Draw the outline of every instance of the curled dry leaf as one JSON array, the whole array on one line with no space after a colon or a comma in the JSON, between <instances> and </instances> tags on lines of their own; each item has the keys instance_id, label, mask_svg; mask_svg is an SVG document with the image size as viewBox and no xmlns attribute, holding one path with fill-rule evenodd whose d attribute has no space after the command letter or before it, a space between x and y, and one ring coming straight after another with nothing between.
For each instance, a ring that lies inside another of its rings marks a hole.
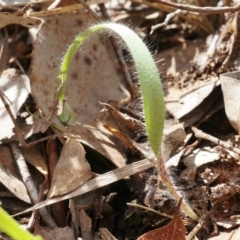
<instances>
[{"instance_id":1,"label":"curled dry leaf","mask_svg":"<svg viewBox=\"0 0 240 240\"><path fill-rule=\"evenodd\" d=\"M118 167L122 167L126 165L126 162L125 149L121 141L114 137L108 130L103 127L103 123L99 121L99 122L82 125L69 126L63 134L67 137L73 137L77 139L85 144L89 146L104 156L108 159L114 164Z\"/></svg>"},{"instance_id":2,"label":"curled dry leaf","mask_svg":"<svg viewBox=\"0 0 240 240\"><path fill-rule=\"evenodd\" d=\"M119 139L120 139L122 143L126 146L126 148L130 149L132 152L136 152L137 149L134 144L134 141L132 140L122 132L117 129L114 128L110 126L105 124L104 127L105 128L115 136Z\"/></svg>"},{"instance_id":3,"label":"curled dry leaf","mask_svg":"<svg viewBox=\"0 0 240 240\"><path fill-rule=\"evenodd\" d=\"M132 117L127 114L125 114L119 111L109 104L104 103L100 103L113 117L115 119L120 123L121 123L128 128L133 131L140 131L145 130L145 126L143 122L137 119Z\"/></svg>"},{"instance_id":4,"label":"curled dry leaf","mask_svg":"<svg viewBox=\"0 0 240 240\"><path fill-rule=\"evenodd\" d=\"M170 223L165 226L148 232L138 238L137 240L154 240L158 239L165 240L185 240L185 236L186 230L182 220L180 216L180 208L182 200L181 198L176 208L174 216Z\"/></svg>"},{"instance_id":5,"label":"curled dry leaf","mask_svg":"<svg viewBox=\"0 0 240 240\"><path fill-rule=\"evenodd\" d=\"M51 186L48 197L50 198L68 193L78 188L86 182L93 177L93 173L91 171L89 163L86 161L84 148L82 146L77 140L72 139L68 139L64 145L58 162L55 168L52 181Z\"/></svg>"},{"instance_id":6,"label":"curled dry leaf","mask_svg":"<svg viewBox=\"0 0 240 240\"><path fill-rule=\"evenodd\" d=\"M17 197L22 200L28 203L31 203L27 190L24 184L20 175L19 170L14 159L13 158L12 154L9 148L1 145L0 150L0 182L7 188Z\"/></svg>"}]
</instances>

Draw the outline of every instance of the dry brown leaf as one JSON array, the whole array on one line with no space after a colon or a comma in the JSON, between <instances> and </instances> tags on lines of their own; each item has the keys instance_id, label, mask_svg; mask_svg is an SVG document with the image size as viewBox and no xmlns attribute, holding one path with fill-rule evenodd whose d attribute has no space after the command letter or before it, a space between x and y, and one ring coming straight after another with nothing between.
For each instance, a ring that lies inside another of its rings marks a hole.
<instances>
[{"instance_id":1,"label":"dry brown leaf","mask_svg":"<svg viewBox=\"0 0 240 240\"><path fill-rule=\"evenodd\" d=\"M180 216L180 208L182 200L182 198L178 203L177 207L176 208L174 216L170 223L165 226L148 232L138 238L138 240L154 240L158 239L165 240L185 240L185 236L186 230L182 220Z\"/></svg>"},{"instance_id":2,"label":"dry brown leaf","mask_svg":"<svg viewBox=\"0 0 240 240\"><path fill-rule=\"evenodd\" d=\"M125 126L129 128L130 130L135 131L140 131L145 130L145 126L143 122L135 118L133 118L126 114L122 113L114 108L114 107L109 104L104 103L100 103L118 122L123 124Z\"/></svg>"},{"instance_id":3,"label":"dry brown leaf","mask_svg":"<svg viewBox=\"0 0 240 240\"><path fill-rule=\"evenodd\" d=\"M98 35L90 37L83 45L82 49L77 52L72 62L69 70L66 88L66 98L68 103L72 108L74 112L74 119L72 123L78 122L85 123L95 120L96 116L102 108L97 101L106 102L110 100L118 101L128 96L127 95L122 83L123 79L119 71L119 66L115 60L115 56L111 46L106 38L103 43ZM80 32L94 21L90 14L86 13L85 10L80 10L73 13L64 13L59 15L51 16L44 18L45 22L39 30L32 57L31 74L32 94L39 108L42 110L44 115L47 115L49 111L49 106L51 106L58 87L58 83L57 79L59 74L59 68L61 60L69 45Z\"/></svg>"},{"instance_id":4,"label":"dry brown leaf","mask_svg":"<svg viewBox=\"0 0 240 240\"><path fill-rule=\"evenodd\" d=\"M7 188L17 197L22 200L28 203L31 203L27 190L23 182L22 183L22 178L20 175L19 170L14 159L13 158L12 154L9 148L4 146L0 146L0 182Z\"/></svg>"},{"instance_id":5,"label":"dry brown leaf","mask_svg":"<svg viewBox=\"0 0 240 240\"><path fill-rule=\"evenodd\" d=\"M2 28L6 26L6 25L13 24L19 24L26 27L30 27L34 25L38 25L38 24L42 23L42 20L38 18L32 17L23 16L19 16L13 13L14 14L6 13L0 13L0 28Z\"/></svg>"},{"instance_id":6,"label":"dry brown leaf","mask_svg":"<svg viewBox=\"0 0 240 240\"><path fill-rule=\"evenodd\" d=\"M122 143L127 147L125 148L131 149L131 151L135 151L137 150L135 146L134 145L134 141L132 140L128 137L122 132L117 129L114 128L110 126L105 124L104 126L103 124L104 128L105 128L115 136L119 139L120 139Z\"/></svg>"},{"instance_id":7,"label":"dry brown leaf","mask_svg":"<svg viewBox=\"0 0 240 240\"><path fill-rule=\"evenodd\" d=\"M45 179L47 179L48 175L48 168L44 158L41 154L35 147L30 147L32 148L21 148L22 153L26 161L35 167L40 172L44 175Z\"/></svg>"},{"instance_id":8,"label":"dry brown leaf","mask_svg":"<svg viewBox=\"0 0 240 240\"><path fill-rule=\"evenodd\" d=\"M126 162L125 149L121 141L116 138L107 130L103 127L103 123L99 121L100 122L94 123L92 123L84 125L78 125L68 127L64 133L65 137L73 137L86 144L100 153L112 162L118 167L122 167L126 165Z\"/></svg>"},{"instance_id":9,"label":"dry brown leaf","mask_svg":"<svg viewBox=\"0 0 240 240\"><path fill-rule=\"evenodd\" d=\"M89 163L86 161L84 149L80 143L74 139L68 139L64 145L58 162L55 168L52 181L51 186L48 197L50 198L56 196L62 195L70 192L78 188L82 185L88 180L93 177L93 173L91 171Z\"/></svg>"}]
</instances>

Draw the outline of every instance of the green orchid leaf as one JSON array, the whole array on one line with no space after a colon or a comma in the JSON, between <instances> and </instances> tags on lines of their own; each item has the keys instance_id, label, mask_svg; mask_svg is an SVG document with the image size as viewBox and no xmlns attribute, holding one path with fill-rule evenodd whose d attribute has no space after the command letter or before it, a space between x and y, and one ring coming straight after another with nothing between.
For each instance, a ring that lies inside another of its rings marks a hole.
<instances>
[{"instance_id":1,"label":"green orchid leaf","mask_svg":"<svg viewBox=\"0 0 240 240\"><path fill-rule=\"evenodd\" d=\"M26 230L23 229L16 220L9 215L8 214L7 212L0 207L0 230L12 238L16 240L43 240L43 238L39 236L35 236Z\"/></svg>"},{"instance_id":2,"label":"green orchid leaf","mask_svg":"<svg viewBox=\"0 0 240 240\"><path fill-rule=\"evenodd\" d=\"M63 59L60 70L59 81L59 96L58 94L59 101L64 101L65 98L64 91L65 84L69 68L74 55L83 42L93 33L101 31L106 31L117 35L123 43L127 46L129 51L132 56L139 81L142 95L143 107L147 135L151 146L157 160L157 167L162 179L174 197L178 200L182 197L177 192L168 175L163 159L162 159L160 150L164 125L164 97L163 90L157 67L148 49L140 37L128 27L124 25L110 22L111 23L103 23L97 24L89 28L79 35L69 47ZM186 214L197 222L199 218L194 212L188 204L183 199L182 204L182 208ZM65 111L64 108L61 117L66 122L71 119L70 110Z\"/></svg>"}]
</instances>

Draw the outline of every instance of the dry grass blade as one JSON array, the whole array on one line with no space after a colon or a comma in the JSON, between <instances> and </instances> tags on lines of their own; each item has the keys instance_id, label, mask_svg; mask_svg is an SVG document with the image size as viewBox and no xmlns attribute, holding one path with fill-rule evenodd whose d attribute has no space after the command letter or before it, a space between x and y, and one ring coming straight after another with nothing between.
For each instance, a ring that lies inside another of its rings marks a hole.
<instances>
[{"instance_id":1,"label":"dry grass blade","mask_svg":"<svg viewBox=\"0 0 240 240\"><path fill-rule=\"evenodd\" d=\"M119 180L135 174L145 170L152 167L156 165L155 161L145 159L140 161L139 161L117 169L106 173L99 176L93 179L92 179L84 184L79 188L70 193L63 196L58 197L46 200L26 210L15 215L15 216L20 215L27 212L36 210L45 206L47 206L63 200L69 199L80 195L86 193L104 186L106 186Z\"/></svg>"}]
</instances>

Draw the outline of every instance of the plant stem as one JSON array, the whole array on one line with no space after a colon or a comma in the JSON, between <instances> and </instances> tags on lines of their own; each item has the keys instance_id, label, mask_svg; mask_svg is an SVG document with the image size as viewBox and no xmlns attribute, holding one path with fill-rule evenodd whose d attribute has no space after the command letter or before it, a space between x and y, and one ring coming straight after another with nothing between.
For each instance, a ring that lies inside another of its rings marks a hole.
<instances>
[{"instance_id":1,"label":"plant stem","mask_svg":"<svg viewBox=\"0 0 240 240\"><path fill-rule=\"evenodd\" d=\"M163 182L164 182L167 187L169 191L174 197L178 202L182 196L179 195L176 190L172 182L169 177L169 175L166 169L164 160L163 159L160 153L159 156L157 160L157 166L158 170ZM186 202L183 197L181 207L185 213L187 215L192 219L195 221L197 221L199 220L199 216L197 216L195 212L192 209Z\"/></svg>"}]
</instances>

